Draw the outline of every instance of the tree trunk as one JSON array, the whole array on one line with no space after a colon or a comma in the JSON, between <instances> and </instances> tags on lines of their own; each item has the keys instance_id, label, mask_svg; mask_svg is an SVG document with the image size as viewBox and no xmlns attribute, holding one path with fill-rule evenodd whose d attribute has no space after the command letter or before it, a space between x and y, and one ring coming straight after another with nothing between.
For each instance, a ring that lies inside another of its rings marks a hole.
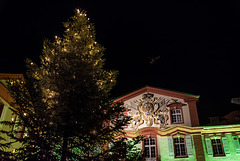
<instances>
[{"instance_id":1,"label":"tree trunk","mask_svg":"<svg viewBox=\"0 0 240 161\"><path fill-rule=\"evenodd\" d=\"M67 137L65 133L63 137L63 141L62 154L61 161L66 161L66 157L67 145Z\"/></svg>"}]
</instances>

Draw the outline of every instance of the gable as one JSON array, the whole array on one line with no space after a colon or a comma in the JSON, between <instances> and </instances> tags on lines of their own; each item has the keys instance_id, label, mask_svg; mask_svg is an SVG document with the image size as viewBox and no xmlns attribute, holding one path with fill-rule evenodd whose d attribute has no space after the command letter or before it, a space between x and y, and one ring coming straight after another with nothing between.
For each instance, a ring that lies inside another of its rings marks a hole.
<instances>
[{"instance_id":1,"label":"gable","mask_svg":"<svg viewBox=\"0 0 240 161\"><path fill-rule=\"evenodd\" d=\"M198 126L199 124L196 106L196 101L198 100L199 96L192 95L178 92L165 90L147 86L145 87L130 93L115 100L115 101L119 101L123 102L126 109L125 114L132 117L130 124L125 130L136 131L142 128L151 127L156 127L161 129L165 129L172 126L179 124L186 126ZM178 113L173 114L174 111Z\"/></svg>"},{"instance_id":2,"label":"gable","mask_svg":"<svg viewBox=\"0 0 240 161\"><path fill-rule=\"evenodd\" d=\"M144 87L140 89L125 95L118 98L113 101L117 101L115 102L120 101L122 101L123 102L127 100L140 95L147 92L154 93L167 96L172 97L178 98L181 99L193 99L198 100L199 96L200 95L195 95L179 92L163 89L147 86L145 87Z\"/></svg>"}]
</instances>

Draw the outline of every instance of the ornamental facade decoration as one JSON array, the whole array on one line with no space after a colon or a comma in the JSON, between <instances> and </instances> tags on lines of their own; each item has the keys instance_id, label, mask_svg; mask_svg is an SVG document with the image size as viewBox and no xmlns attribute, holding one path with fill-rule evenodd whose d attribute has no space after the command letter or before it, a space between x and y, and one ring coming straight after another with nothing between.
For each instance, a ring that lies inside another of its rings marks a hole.
<instances>
[{"instance_id":1,"label":"ornamental facade decoration","mask_svg":"<svg viewBox=\"0 0 240 161\"><path fill-rule=\"evenodd\" d=\"M177 100L169 99L161 97L154 97L154 94L150 93L147 93L142 95L142 99L140 99L133 102L137 105L136 113L133 116L133 118L130 124L130 128L134 131L136 131L140 125L144 124L144 123L149 127L155 124L159 125L159 128L164 129L165 129L168 124L169 117L168 112L169 114L169 109L167 106L173 102L177 102Z\"/></svg>"}]
</instances>

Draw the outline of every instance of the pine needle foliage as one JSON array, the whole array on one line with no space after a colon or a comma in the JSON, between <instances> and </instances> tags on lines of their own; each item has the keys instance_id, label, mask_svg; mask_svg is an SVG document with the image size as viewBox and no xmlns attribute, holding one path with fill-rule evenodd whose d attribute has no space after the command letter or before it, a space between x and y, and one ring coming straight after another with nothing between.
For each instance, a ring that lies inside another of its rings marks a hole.
<instances>
[{"instance_id":1,"label":"pine needle foliage","mask_svg":"<svg viewBox=\"0 0 240 161\"><path fill-rule=\"evenodd\" d=\"M130 121L130 117L123 117L123 119L119 119L125 109L121 103L112 101L109 95L110 91L116 82L117 71L113 71L104 69L104 49L96 40L95 28L87 16L86 12L76 9L74 15L69 21L64 23L65 31L62 37L56 35L54 41L44 40L43 49L39 65L28 59L26 60L27 68L26 79L8 79L9 90L15 101L12 106L12 110L16 119L11 122L2 122L14 128L6 134L14 141L22 144L12 154L13 158L17 160L43 160L50 161L59 160L63 161L70 160L112 160L128 158L131 160L140 156L139 150L132 150L137 155L127 155L129 150L134 148L135 144L139 143L142 138L135 138L133 144L126 146L120 146L126 144L126 138L116 139L116 135L120 136L124 136L123 127ZM109 148L110 142L113 146Z\"/></svg>"}]
</instances>

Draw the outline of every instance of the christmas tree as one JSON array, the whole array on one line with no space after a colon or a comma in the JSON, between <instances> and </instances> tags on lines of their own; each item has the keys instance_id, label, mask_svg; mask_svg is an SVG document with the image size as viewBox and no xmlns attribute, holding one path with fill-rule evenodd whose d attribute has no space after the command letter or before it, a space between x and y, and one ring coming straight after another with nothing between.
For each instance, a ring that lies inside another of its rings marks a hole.
<instances>
[{"instance_id":1,"label":"christmas tree","mask_svg":"<svg viewBox=\"0 0 240 161\"><path fill-rule=\"evenodd\" d=\"M45 40L42 53L40 57L40 66L27 58L27 76L25 80L18 79L14 80L8 80L10 93L15 100L12 111L16 117L12 122L2 122L14 126L13 131L6 133L11 137L13 141L20 142L22 145L14 151L14 158L17 160L29 160L33 159L46 160L59 160L63 161L70 160L111 160L127 158L131 160L138 159L139 151L134 150L134 145L140 141L140 137L129 142L124 137L123 127L129 122L130 117L122 117L122 113L125 109L121 103L114 103L109 96L110 91L116 82L117 72L104 69L104 49L100 44L96 42L96 36L94 26L89 20L85 11L81 11L77 9L74 16L67 22L64 23L65 31L62 37L56 36L54 41ZM115 136L122 136L117 138Z\"/></svg>"}]
</instances>

